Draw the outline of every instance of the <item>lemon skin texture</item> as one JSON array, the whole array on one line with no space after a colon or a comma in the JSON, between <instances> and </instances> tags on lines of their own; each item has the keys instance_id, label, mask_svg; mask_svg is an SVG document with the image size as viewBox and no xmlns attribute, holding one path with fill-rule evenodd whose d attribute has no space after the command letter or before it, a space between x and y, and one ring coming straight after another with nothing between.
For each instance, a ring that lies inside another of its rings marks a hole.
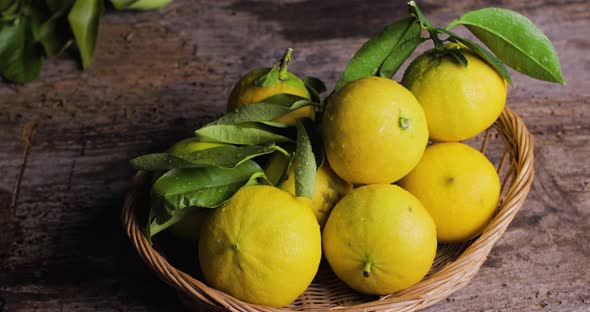
<instances>
[{"instance_id":1,"label":"lemon skin texture","mask_svg":"<svg viewBox=\"0 0 590 312\"><path fill-rule=\"evenodd\" d=\"M349 83L330 98L323 119L323 138L326 155L332 169L343 179L354 184L393 183L411 171L420 159L428 141L428 133L424 111L412 93L396 82L389 79L377 77L367 77Z\"/></svg>"},{"instance_id":2,"label":"lemon skin texture","mask_svg":"<svg viewBox=\"0 0 590 312\"><path fill-rule=\"evenodd\" d=\"M307 202L314 214L320 227L323 227L332 209L338 200L352 190L353 185L343 180L335 174L328 164L324 164L317 170L314 193L311 199ZM292 194L295 194L295 182L293 165L291 166L288 177L281 185L280 188ZM309 200L306 197L303 201Z\"/></svg>"},{"instance_id":3,"label":"lemon skin texture","mask_svg":"<svg viewBox=\"0 0 590 312\"><path fill-rule=\"evenodd\" d=\"M229 112L246 105L259 102L269 97L282 93L295 95L310 99L310 95L305 86L304 82L294 74L287 72L285 80L280 80L272 86L266 87L260 87L256 86L256 80L268 72L270 68L264 68L251 71L239 80L231 91L227 104L227 111ZM302 118L306 118L315 119L315 110L313 106L306 106L275 119L274 121L289 124L294 124L297 119Z\"/></svg>"},{"instance_id":4,"label":"lemon skin texture","mask_svg":"<svg viewBox=\"0 0 590 312\"><path fill-rule=\"evenodd\" d=\"M350 287L362 293L374 295L385 295L405 289L419 282L429 271L435 258L437 245L435 224L426 210L414 196L396 185L382 184L373 184L357 188L340 200L331 213L323 231L323 244L325 256L336 275Z\"/></svg>"},{"instance_id":5,"label":"lemon skin texture","mask_svg":"<svg viewBox=\"0 0 590 312\"><path fill-rule=\"evenodd\" d=\"M301 197L299 199L307 204L312 210L320 226L323 227L331 210L340 198L351 191L353 186L336 175L327 162L324 162L317 171L313 195L311 199ZM294 167L291 163L287 176L284 181L279 181L285 169L289 164L289 158L281 152L275 151L271 156L265 167L265 174L271 183L295 196L296 195L295 188ZM287 146L285 149L290 152L294 151L294 146ZM277 186L278 182L282 183Z\"/></svg>"},{"instance_id":6,"label":"lemon skin texture","mask_svg":"<svg viewBox=\"0 0 590 312\"><path fill-rule=\"evenodd\" d=\"M500 115L506 105L507 89L506 82L497 72L478 56L465 49L461 49L468 62L467 68L458 63L450 56L440 54L435 51L430 51L418 57L410 64L403 77L402 84L414 94L424 109L426 115L430 139L438 141L459 141L468 139L477 135L492 125Z\"/></svg>"},{"instance_id":7,"label":"lemon skin texture","mask_svg":"<svg viewBox=\"0 0 590 312\"><path fill-rule=\"evenodd\" d=\"M438 241L445 243L461 242L472 238L481 233L494 215L497 207L500 195L500 180L494 167L486 157L477 150L465 144L456 142L433 144L427 148L422 159L413 171L398 183L419 199L432 216L436 224Z\"/></svg>"},{"instance_id":8,"label":"lemon skin texture","mask_svg":"<svg viewBox=\"0 0 590 312\"><path fill-rule=\"evenodd\" d=\"M309 285L317 272L321 256L321 237L319 227L311 209L287 192L271 186L260 185L243 187L225 204L214 211L203 227L199 241L199 257L203 274L209 285L246 302L274 307L279 307L287 305L294 301Z\"/></svg>"}]
</instances>

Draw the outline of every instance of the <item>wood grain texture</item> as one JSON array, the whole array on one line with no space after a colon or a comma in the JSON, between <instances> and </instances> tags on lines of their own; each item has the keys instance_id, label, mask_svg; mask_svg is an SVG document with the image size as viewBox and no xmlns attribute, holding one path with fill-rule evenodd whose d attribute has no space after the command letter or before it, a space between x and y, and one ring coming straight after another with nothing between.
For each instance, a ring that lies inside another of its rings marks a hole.
<instances>
[{"instance_id":1,"label":"wood grain texture","mask_svg":"<svg viewBox=\"0 0 590 312\"><path fill-rule=\"evenodd\" d=\"M352 54L369 36L405 13L404 2L388 1L200 1L178 0L160 12L109 12L102 20L96 58L91 69L82 73L70 57L49 61L38 80L23 86L0 83L0 287L0 311L172 311L181 309L174 291L152 276L133 252L120 227L119 216L123 196L133 173L127 161L138 154L165 149L174 141L191 135L194 129L223 112L226 98L233 83L249 69L268 65L287 47L295 48L293 72L316 76L333 86ZM552 85L515 74L508 105L526 121L536 140L536 179L526 204L472 283L427 311L590 311L590 88L590 41L585 30L590 29L590 5L587 1L537 0L523 2L458 0L447 3L432 0L419 2L435 24L443 25L465 11L493 5L516 10L534 20L554 43L562 63L567 86ZM16 204L10 202L23 160L23 129L27 123L36 125Z\"/></svg>"}]
</instances>

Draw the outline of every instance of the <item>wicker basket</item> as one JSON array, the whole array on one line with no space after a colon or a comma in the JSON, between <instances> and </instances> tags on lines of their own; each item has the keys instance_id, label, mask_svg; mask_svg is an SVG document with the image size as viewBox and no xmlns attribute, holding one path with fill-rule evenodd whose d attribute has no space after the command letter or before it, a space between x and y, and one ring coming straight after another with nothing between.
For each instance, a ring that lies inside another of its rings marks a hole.
<instances>
[{"instance_id":1,"label":"wicker basket","mask_svg":"<svg viewBox=\"0 0 590 312\"><path fill-rule=\"evenodd\" d=\"M165 282L177 289L182 302L188 307L194 310L267 311L288 311L297 310L316 311L334 309L356 311L415 311L435 304L466 285L475 276L496 242L500 238L523 204L530 189L534 174L533 165L533 145L532 138L523 121L507 107L496 123L480 137L481 150L496 164L502 180L502 193L496 216L478 238L463 243L439 245L435 262L429 274L419 283L401 292L379 297L362 295L351 290L332 273L328 265L323 261L316 277L307 290L293 304L279 309L245 303L222 292L209 287L201 281L174 267L155 249L147 241L143 234L143 216L147 214L146 207L136 203L142 194L140 188L145 185L146 175L140 171L134 179L133 186L126 196L122 214L122 222L131 241L148 266ZM495 146L496 155L490 155L488 144L501 144L503 141L505 147ZM503 140L489 140L494 131Z\"/></svg>"}]
</instances>

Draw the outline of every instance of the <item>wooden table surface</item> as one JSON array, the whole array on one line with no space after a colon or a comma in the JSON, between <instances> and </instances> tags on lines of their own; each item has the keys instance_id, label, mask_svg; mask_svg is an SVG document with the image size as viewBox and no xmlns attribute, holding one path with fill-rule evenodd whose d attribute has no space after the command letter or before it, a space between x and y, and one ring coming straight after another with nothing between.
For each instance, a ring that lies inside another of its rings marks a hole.
<instances>
[{"instance_id":1,"label":"wooden table surface","mask_svg":"<svg viewBox=\"0 0 590 312\"><path fill-rule=\"evenodd\" d=\"M122 200L133 172L127 160L142 153L161 150L177 140L191 135L194 129L223 112L229 89L240 76L252 68L269 65L287 46L295 49L292 71L322 78L331 88L354 51L372 34L406 13L404 1L266 1L178 0L160 12L108 12L102 20L97 54L92 69L82 73L70 57L48 61L39 80L22 86L0 82L0 311L181 311L175 292L150 274L125 237L119 219ZM454 0L446 4L432 0L419 2L434 23L442 26L462 12L492 5L517 10L537 23L553 42L560 56L567 86L536 81L516 73L507 104L523 118L536 138L536 179L524 207L503 236L474 280L469 285L427 311L590 311L590 39L590 2L584 0L480 1ZM18 187L21 166L25 169Z\"/></svg>"}]
</instances>

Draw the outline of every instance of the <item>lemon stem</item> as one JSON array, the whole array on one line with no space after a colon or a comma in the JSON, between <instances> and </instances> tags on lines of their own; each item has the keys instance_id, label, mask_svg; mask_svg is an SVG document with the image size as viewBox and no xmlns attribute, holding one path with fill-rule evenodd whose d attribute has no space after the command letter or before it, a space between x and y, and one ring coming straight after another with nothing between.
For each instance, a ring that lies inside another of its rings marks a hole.
<instances>
[{"instance_id":1,"label":"lemon stem","mask_svg":"<svg viewBox=\"0 0 590 312\"><path fill-rule=\"evenodd\" d=\"M428 31L430 36L430 38L434 43L436 50L440 51L444 50L444 44L442 40L438 37L438 33L435 31L429 29Z\"/></svg>"},{"instance_id":2,"label":"lemon stem","mask_svg":"<svg viewBox=\"0 0 590 312\"><path fill-rule=\"evenodd\" d=\"M363 276L367 278L370 276L371 272L372 266L371 262L367 262L365 265L363 273Z\"/></svg>"},{"instance_id":3,"label":"lemon stem","mask_svg":"<svg viewBox=\"0 0 590 312\"><path fill-rule=\"evenodd\" d=\"M290 153L284 149L277 145L276 146L276 150L277 150L286 156L290 156Z\"/></svg>"},{"instance_id":4,"label":"lemon stem","mask_svg":"<svg viewBox=\"0 0 590 312\"><path fill-rule=\"evenodd\" d=\"M292 48L288 48L285 52L285 53L280 62L279 75L279 80L284 80L287 78L287 74L288 64L290 63L293 50Z\"/></svg>"},{"instance_id":5,"label":"lemon stem","mask_svg":"<svg viewBox=\"0 0 590 312\"><path fill-rule=\"evenodd\" d=\"M399 125L401 129L407 129L409 126L410 120L408 118L404 117L400 117L399 120Z\"/></svg>"}]
</instances>

